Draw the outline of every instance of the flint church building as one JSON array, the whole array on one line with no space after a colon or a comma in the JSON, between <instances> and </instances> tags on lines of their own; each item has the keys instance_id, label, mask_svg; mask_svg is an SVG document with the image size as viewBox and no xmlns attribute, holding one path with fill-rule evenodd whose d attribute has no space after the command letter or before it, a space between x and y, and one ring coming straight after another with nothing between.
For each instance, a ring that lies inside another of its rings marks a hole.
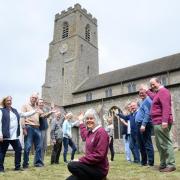
<instances>
[{"instance_id":1,"label":"flint church building","mask_svg":"<svg viewBox=\"0 0 180 180\"><path fill-rule=\"evenodd\" d=\"M180 147L180 54L176 54L140 64L135 65L103 74L99 74L98 51L98 42L97 21L94 17L78 4L75 4L74 7L70 7L67 11L63 11L59 14L55 15L53 40L49 45L49 56L46 62L46 69L45 82L42 88L42 96L46 102L53 102L66 111L70 111L77 115L81 111L85 112L89 108L93 107L99 111L102 120L102 124L105 124L105 117L110 114L112 108L123 109L126 104L131 100L138 98L138 87L143 83L147 84L152 77L159 77L164 85L170 90L172 97L172 105L174 121L174 125L172 131L172 136L175 147ZM116 151L123 150L122 139L120 132L120 123L114 118L114 129L115 147ZM79 136L78 128L74 128L73 133L74 133L73 137L80 151L82 150L81 139ZM113 64L113 59L111 61Z\"/></svg>"}]
</instances>

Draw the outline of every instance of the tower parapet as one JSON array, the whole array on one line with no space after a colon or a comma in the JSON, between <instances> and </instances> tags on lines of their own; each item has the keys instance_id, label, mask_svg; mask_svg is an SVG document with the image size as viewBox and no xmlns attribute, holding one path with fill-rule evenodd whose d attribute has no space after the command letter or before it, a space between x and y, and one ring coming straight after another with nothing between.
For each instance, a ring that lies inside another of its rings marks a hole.
<instances>
[{"instance_id":1,"label":"tower parapet","mask_svg":"<svg viewBox=\"0 0 180 180\"><path fill-rule=\"evenodd\" d=\"M74 7L70 7L66 10L61 11L61 13L57 13L55 16L55 21L57 21L62 18L74 12L78 11L82 13L84 15L95 24L97 25L97 19L94 17L93 17L91 13L88 13L86 9L81 7L81 5L77 3L77 4L74 5Z\"/></svg>"}]
</instances>

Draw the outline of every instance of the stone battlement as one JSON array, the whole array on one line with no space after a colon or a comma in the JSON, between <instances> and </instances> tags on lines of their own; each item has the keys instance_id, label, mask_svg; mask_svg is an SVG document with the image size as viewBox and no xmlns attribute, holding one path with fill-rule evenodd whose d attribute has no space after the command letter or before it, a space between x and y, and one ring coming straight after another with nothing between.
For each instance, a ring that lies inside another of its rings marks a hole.
<instances>
[{"instance_id":1,"label":"stone battlement","mask_svg":"<svg viewBox=\"0 0 180 180\"><path fill-rule=\"evenodd\" d=\"M68 15L72 13L72 12L79 11L82 13L94 23L97 24L97 19L93 17L91 13L88 13L86 9L81 7L81 5L77 3L77 4L74 5L74 7L70 7L66 10L61 11L61 13L57 13L55 16L55 21L56 21L61 18L63 18L63 17Z\"/></svg>"}]
</instances>

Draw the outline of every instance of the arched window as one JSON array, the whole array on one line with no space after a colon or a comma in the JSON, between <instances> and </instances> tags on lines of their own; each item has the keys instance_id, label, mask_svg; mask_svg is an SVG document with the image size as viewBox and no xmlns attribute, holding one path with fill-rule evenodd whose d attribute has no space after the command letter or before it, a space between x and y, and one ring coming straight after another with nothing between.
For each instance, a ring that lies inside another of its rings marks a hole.
<instances>
[{"instance_id":1,"label":"arched window","mask_svg":"<svg viewBox=\"0 0 180 180\"><path fill-rule=\"evenodd\" d=\"M69 31L69 26L68 22L64 22L63 24L63 28L62 31L63 29L62 33L62 37L63 39L67 37L68 37Z\"/></svg>"},{"instance_id":2,"label":"arched window","mask_svg":"<svg viewBox=\"0 0 180 180\"><path fill-rule=\"evenodd\" d=\"M112 97L112 88L107 88L105 91L105 96L108 97Z\"/></svg>"},{"instance_id":3,"label":"arched window","mask_svg":"<svg viewBox=\"0 0 180 180\"><path fill-rule=\"evenodd\" d=\"M115 112L113 111L119 111L117 112L122 113L121 109L116 106L113 106L109 111L109 115L114 118L113 119L114 133L114 139L122 139L123 138L122 135L122 123L121 123L119 118L116 116L115 117Z\"/></svg>"},{"instance_id":4,"label":"arched window","mask_svg":"<svg viewBox=\"0 0 180 180\"><path fill-rule=\"evenodd\" d=\"M86 94L86 101L91 101L92 99L92 93L90 92Z\"/></svg>"},{"instance_id":5,"label":"arched window","mask_svg":"<svg viewBox=\"0 0 180 180\"><path fill-rule=\"evenodd\" d=\"M88 41L90 41L90 25L88 23L85 28L85 39Z\"/></svg>"},{"instance_id":6,"label":"arched window","mask_svg":"<svg viewBox=\"0 0 180 180\"><path fill-rule=\"evenodd\" d=\"M128 84L128 93L136 92L136 84L133 82L132 82Z\"/></svg>"}]
</instances>

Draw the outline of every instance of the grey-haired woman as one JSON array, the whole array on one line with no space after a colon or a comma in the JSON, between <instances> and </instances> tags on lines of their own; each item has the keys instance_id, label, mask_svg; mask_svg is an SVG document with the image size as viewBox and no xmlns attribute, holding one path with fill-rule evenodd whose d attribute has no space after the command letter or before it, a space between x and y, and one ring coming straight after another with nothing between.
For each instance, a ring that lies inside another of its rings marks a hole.
<instances>
[{"instance_id":1,"label":"grey-haired woman","mask_svg":"<svg viewBox=\"0 0 180 180\"><path fill-rule=\"evenodd\" d=\"M86 150L85 155L76 160L73 161L68 164L68 168L72 175L66 179L69 180L101 180L105 178L107 176L109 168L108 158L107 157L109 142L109 137L107 133L103 127L101 127L101 122L99 117L97 113L94 109L88 109L85 114L86 115L81 114L78 119L80 120L80 131L82 139L85 140L86 144ZM83 123L82 119L84 119L85 123Z\"/></svg>"}]
</instances>

